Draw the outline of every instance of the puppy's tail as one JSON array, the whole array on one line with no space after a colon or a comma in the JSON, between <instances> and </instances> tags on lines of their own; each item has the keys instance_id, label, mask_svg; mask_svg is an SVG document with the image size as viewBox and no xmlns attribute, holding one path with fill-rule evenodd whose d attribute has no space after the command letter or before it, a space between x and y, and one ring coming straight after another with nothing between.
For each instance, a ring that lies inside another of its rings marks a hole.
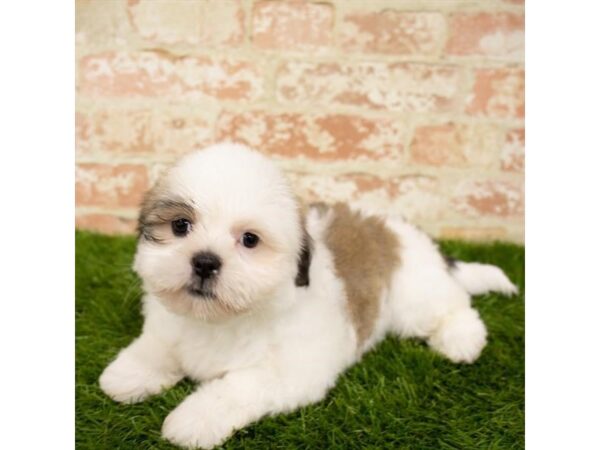
<instances>
[{"instance_id":1,"label":"puppy's tail","mask_svg":"<svg viewBox=\"0 0 600 450\"><path fill-rule=\"evenodd\" d=\"M518 289L508 278L500 268L489 264L473 263L453 260L448 258L448 265L450 274L462 285L469 294L474 295L483 294L489 292L498 292L507 295L513 295L518 293Z\"/></svg>"}]
</instances>

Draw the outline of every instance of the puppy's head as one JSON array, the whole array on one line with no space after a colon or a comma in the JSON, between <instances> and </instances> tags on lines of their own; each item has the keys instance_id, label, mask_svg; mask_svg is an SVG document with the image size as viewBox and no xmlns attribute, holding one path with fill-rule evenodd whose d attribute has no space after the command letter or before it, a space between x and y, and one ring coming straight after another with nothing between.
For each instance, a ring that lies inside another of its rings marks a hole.
<instances>
[{"instance_id":1,"label":"puppy's head","mask_svg":"<svg viewBox=\"0 0 600 450\"><path fill-rule=\"evenodd\" d=\"M142 279L146 290L157 297L170 309L178 313L204 319L218 319L258 308L266 301L272 301L281 290L295 285L306 285L308 281L308 240L304 232L298 206L285 178L275 165L258 153L242 146L231 144L220 144L186 156L170 169L146 195L142 207L138 225L140 236L134 267Z\"/></svg>"}]
</instances>

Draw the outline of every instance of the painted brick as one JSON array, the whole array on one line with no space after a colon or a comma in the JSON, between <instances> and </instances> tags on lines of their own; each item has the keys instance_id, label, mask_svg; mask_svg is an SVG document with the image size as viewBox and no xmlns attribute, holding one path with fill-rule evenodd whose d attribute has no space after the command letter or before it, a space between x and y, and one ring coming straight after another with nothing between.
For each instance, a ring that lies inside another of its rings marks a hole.
<instances>
[{"instance_id":1,"label":"painted brick","mask_svg":"<svg viewBox=\"0 0 600 450\"><path fill-rule=\"evenodd\" d=\"M99 47L122 48L127 45L127 39L129 35L129 25L126 12L121 2L115 1L81 0L76 0L75 5L75 38L76 46L79 50L91 47Z\"/></svg>"},{"instance_id":2,"label":"painted brick","mask_svg":"<svg viewBox=\"0 0 600 450\"><path fill-rule=\"evenodd\" d=\"M334 11L331 5L323 3L312 3L301 1L280 2L268 1L262 1L254 4L253 15L253 22L252 43L258 47L268 49L291 50L313 50L329 46L332 40Z\"/></svg>"},{"instance_id":3,"label":"painted brick","mask_svg":"<svg viewBox=\"0 0 600 450\"><path fill-rule=\"evenodd\" d=\"M439 180L435 177L424 175L408 175L396 178L398 189L397 193L389 200L392 202L390 210L382 209L380 211L389 211L390 215L395 215L403 217L413 221L424 221L422 220L437 221L443 219L447 209L447 202L444 198Z\"/></svg>"},{"instance_id":4,"label":"painted brick","mask_svg":"<svg viewBox=\"0 0 600 450\"><path fill-rule=\"evenodd\" d=\"M113 214L88 214L84 213L76 215L76 228L88 230L109 234L134 234L136 227L136 220L134 219Z\"/></svg>"},{"instance_id":5,"label":"painted brick","mask_svg":"<svg viewBox=\"0 0 600 450\"><path fill-rule=\"evenodd\" d=\"M204 95L226 100L243 100L256 99L262 95L262 80L257 69L247 62L218 60L205 57L179 57L163 51L150 51L141 53L111 52L87 56L81 59L80 68L80 93L91 96L128 97L169 97L191 99L201 99Z\"/></svg>"},{"instance_id":6,"label":"painted brick","mask_svg":"<svg viewBox=\"0 0 600 450\"><path fill-rule=\"evenodd\" d=\"M477 71L475 78L474 92L470 97L467 112L474 115L482 115L503 118L515 117L520 118L524 117L525 109L524 86L525 81L524 76L524 71L520 69L485 69Z\"/></svg>"},{"instance_id":7,"label":"painted brick","mask_svg":"<svg viewBox=\"0 0 600 450\"><path fill-rule=\"evenodd\" d=\"M89 146L85 144L87 143L91 136L91 125L88 116L79 112L76 112L75 117L75 139L76 151L77 155L83 155L89 152Z\"/></svg>"},{"instance_id":8,"label":"painted brick","mask_svg":"<svg viewBox=\"0 0 600 450\"><path fill-rule=\"evenodd\" d=\"M397 55L434 55L441 46L444 38L446 26L444 16L436 12L403 12L391 9L385 9L374 12L353 11L345 15L340 26L341 40L342 47L348 50L369 53L377 53Z\"/></svg>"},{"instance_id":9,"label":"painted brick","mask_svg":"<svg viewBox=\"0 0 600 450\"><path fill-rule=\"evenodd\" d=\"M151 186L155 185L158 181L172 165L172 161L166 162L160 162L154 161L148 165L148 171L149 185Z\"/></svg>"},{"instance_id":10,"label":"painted brick","mask_svg":"<svg viewBox=\"0 0 600 450\"><path fill-rule=\"evenodd\" d=\"M182 43L204 47L225 46L236 46L242 44L244 33L244 14L240 0L187 0L183 1L161 0L128 0L128 14L132 25L141 37L150 41L160 44L177 44Z\"/></svg>"},{"instance_id":11,"label":"painted brick","mask_svg":"<svg viewBox=\"0 0 600 450\"><path fill-rule=\"evenodd\" d=\"M524 101L523 0L497 0L486 6L473 1L427 2L315 0L76 0L77 111L75 121L77 168L77 227L112 233L133 232L138 205L143 192L176 156L220 139L247 143L274 157L289 172L303 199L350 202L372 212L402 215L442 237L475 240L503 239L522 240L524 148ZM287 52L295 52L297 58L279 58Z\"/></svg>"},{"instance_id":12,"label":"painted brick","mask_svg":"<svg viewBox=\"0 0 600 450\"><path fill-rule=\"evenodd\" d=\"M444 239L457 239L475 241L485 241L497 239L506 239L507 235L507 230L503 227L498 226L496 227L455 227L447 226L440 229L440 237Z\"/></svg>"},{"instance_id":13,"label":"painted brick","mask_svg":"<svg viewBox=\"0 0 600 450\"><path fill-rule=\"evenodd\" d=\"M446 47L446 52L451 55L480 55L522 60L524 56L524 17L520 14L500 13L456 14L451 16L449 20L449 37Z\"/></svg>"},{"instance_id":14,"label":"painted brick","mask_svg":"<svg viewBox=\"0 0 600 450\"><path fill-rule=\"evenodd\" d=\"M231 140L244 143L276 156L288 158L302 157L321 161L350 160L397 160L403 151L404 127L396 121L388 119L368 119L357 116L338 114L325 115L317 114L305 115L293 113L270 113L262 111L254 111L239 114L226 112L219 118L216 135L217 140Z\"/></svg>"},{"instance_id":15,"label":"painted brick","mask_svg":"<svg viewBox=\"0 0 600 450\"><path fill-rule=\"evenodd\" d=\"M498 161L500 131L492 125L446 123L441 125L431 125L418 127L415 131L410 147L410 154L412 163L436 166L452 166L457 167L480 166L491 166Z\"/></svg>"},{"instance_id":16,"label":"painted brick","mask_svg":"<svg viewBox=\"0 0 600 450\"><path fill-rule=\"evenodd\" d=\"M153 109L137 109L119 108L103 109L88 113L78 113L76 123L76 144L78 153L84 155L94 152L112 154L151 155L179 155L212 143L212 122L202 115L184 108L165 107Z\"/></svg>"},{"instance_id":17,"label":"painted brick","mask_svg":"<svg viewBox=\"0 0 600 450\"><path fill-rule=\"evenodd\" d=\"M524 194L522 184L516 184L503 181L489 180L478 180L476 181L466 181L459 184L454 192L453 201L454 207L460 212L470 217L487 216L509 217L522 215L524 208Z\"/></svg>"},{"instance_id":18,"label":"painted brick","mask_svg":"<svg viewBox=\"0 0 600 450\"><path fill-rule=\"evenodd\" d=\"M365 173L352 173L333 176L325 174L317 174L290 172L289 176L293 185L300 196L306 202L323 201L327 203L342 202L349 202L353 205L369 212L403 216L411 220L437 220L443 215L444 203L438 180L430 176L413 175L389 178L384 178Z\"/></svg>"},{"instance_id":19,"label":"painted brick","mask_svg":"<svg viewBox=\"0 0 600 450\"><path fill-rule=\"evenodd\" d=\"M462 78L461 72L457 67L407 63L396 63L392 64L375 62L351 65L331 63L318 64L291 62L284 65L278 73L276 90L277 99L281 102L301 103L311 105L338 105L362 107L380 110L385 109L392 111L413 112L444 112L456 110L460 102L460 85Z\"/></svg>"},{"instance_id":20,"label":"painted brick","mask_svg":"<svg viewBox=\"0 0 600 450\"><path fill-rule=\"evenodd\" d=\"M144 192L148 187L148 177L146 167L142 165L132 164L111 165L95 163L81 163L76 166L76 202L77 206L105 206L114 208L121 207L135 207L140 204Z\"/></svg>"},{"instance_id":21,"label":"painted brick","mask_svg":"<svg viewBox=\"0 0 600 450\"><path fill-rule=\"evenodd\" d=\"M525 129L515 129L517 130L512 130L506 133L505 139L501 154L501 166L503 170L508 171L522 172L524 170L525 158Z\"/></svg>"}]
</instances>

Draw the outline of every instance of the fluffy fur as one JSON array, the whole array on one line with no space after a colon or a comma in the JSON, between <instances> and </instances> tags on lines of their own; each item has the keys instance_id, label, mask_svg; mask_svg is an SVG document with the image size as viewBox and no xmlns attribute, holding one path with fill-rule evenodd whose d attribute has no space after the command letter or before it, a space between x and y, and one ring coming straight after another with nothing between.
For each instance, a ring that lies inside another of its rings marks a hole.
<instances>
[{"instance_id":1,"label":"fluffy fur","mask_svg":"<svg viewBox=\"0 0 600 450\"><path fill-rule=\"evenodd\" d=\"M341 206L313 206L304 216L284 176L269 160L248 148L223 143L185 157L147 194L140 216L140 236L134 266L144 285L143 311L145 319L142 334L118 355L100 376L100 386L114 401L136 403L173 385L186 376L199 382L199 388L170 413L163 424L162 435L173 443L190 448L211 448L223 442L235 431L267 415L286 412L322 399L343 371L388 334L425 339L431 347L455 362L473 363L486 344L486 329L468 296L494 290L509 294L517 291L498 267L460 262L448 265L430 238L404 220L360 215ZM190 261L200 252L210 252L220 258L222 265L211 280L198 280ZM187 236L175 236L170 224L180 218L192 223ZM254 249L243 246L243 235L250 231L261 239Z\"/></svg>"}]
</instances>

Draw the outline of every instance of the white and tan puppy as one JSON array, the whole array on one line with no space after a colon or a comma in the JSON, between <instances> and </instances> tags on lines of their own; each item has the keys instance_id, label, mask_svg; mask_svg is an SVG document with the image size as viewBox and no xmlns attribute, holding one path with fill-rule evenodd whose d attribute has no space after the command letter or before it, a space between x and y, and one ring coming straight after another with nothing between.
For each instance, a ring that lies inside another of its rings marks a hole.
<instances>
[{"instance_id":1,"label":"white and tan puppy","mask_svg":"<svg viewBox=\"0 0 600 450\"><path fill-rule=\"evenodd\" d=\"M220 144L186 156L168 172L145 197L139 220L140 236L134 266L144 285L143 311L145 318L142 334L107 367L99 379L102 390L118 402L136 402L166 389L186 376L200 383L197 389L166 417L162 431L165 438L184 447L212 448L227 439L233 432L265 416L289 411L323 399L340 374L387 334L425 339L431 347L454 362L474 362L486 344L486 329L470 301L470 295L495 290L509 295L517 290L500 269L491 265L446 261L429 237L403 220L362 215L343 205L313 205L304 215L282 172L262 154L238 145Z\"/></svg>"}]
</instances>

